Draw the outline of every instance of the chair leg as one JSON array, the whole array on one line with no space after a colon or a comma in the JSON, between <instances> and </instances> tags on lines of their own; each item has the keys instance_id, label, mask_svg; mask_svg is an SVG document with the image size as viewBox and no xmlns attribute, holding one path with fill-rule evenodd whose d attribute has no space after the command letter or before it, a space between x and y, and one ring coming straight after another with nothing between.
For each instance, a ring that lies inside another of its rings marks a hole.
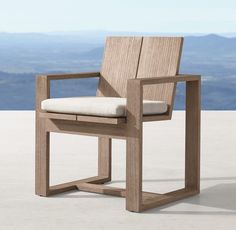
<instances>
[{"instance_id":1,"label":"chair leg","mask_svg":"<svg viewBox=\"0 0 236 230\"><path fill-rule=\"evenodd\" d=\"M101 177L105 177L107 178L107 182L111 181L111 172L112 150L112 139L110 138L102 137L98 137L98 176Z\"/></svg>"},{"instance_id":2,"label":"chair leg","mask_svg":"<svg viewBox=\"0 0 236 230\"><path fill-rule=\"evenodd\" d=\"M43 119L36 118L36 148L35 163L36 161L35 170L35 192L37 195L44 196L48 196L49 194L49 159L50 137L50 133L45 131L45 122L41 120Z\"/></svg>"},{"instance_id":3,"label":"chair leg","mask_svg":"<svg viewBox=\"0 0 236 230\"><path fill-rule=\"evenodd\" d=\"M126 163L126 209L130 211L136 212L140 212L142 207L142 131L140 132L134 129L134 136L130 136L127 138L127 142L126 146L127 150Z\"/></svg>"},{"instance_id":4,"label":"chair leg","mask_svg":"<svg viewBox=\"0 0 236 230\"><path fill-rule=\"evenodd\" d=\"M186 135L185 139L186 143L185 150L185 188L188 190L194 190L200 193L200 81L195 81L193 82L188 82L186 86Z\"/></svg>"},{"instance_id":5,"label":"chair leg","mask_svg":"<svg viewBox=\"0 0 236 230\"><path fill-rule=\"evenodd\" d=\"M143 123L142 125L143 111L143 105L142 101L143 89L139 82L134 82L128 81L128 85L127 88L129 89L127 93L127 126L126 149L126 209L130 211L136 212L140 212L142 208L142 148L142 143L143 139L142 135Z\"/></svg>"}]
</instances>

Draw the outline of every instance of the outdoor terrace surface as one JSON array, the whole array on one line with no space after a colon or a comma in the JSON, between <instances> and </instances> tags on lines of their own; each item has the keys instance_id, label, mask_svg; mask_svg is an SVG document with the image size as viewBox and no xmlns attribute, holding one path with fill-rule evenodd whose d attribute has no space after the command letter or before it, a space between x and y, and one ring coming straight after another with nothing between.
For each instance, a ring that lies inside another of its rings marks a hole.
<instances>
[{"instance_id":1,"label":"outdoor terrace surface","mask_svg":"<svg viewBox=\"0 0 236 230\"><path fill-rule=\"evenodd\" d=\"M77 191L70 192L45 198L34 195L34 154L35 142L34 111L0 111L0 117L0 196L0 229L6 230L11 229L23 230L72 229L80 230L107 229L126 229L130 230L149 229L173 230L206 229L235 229L236 219L236 111L202 111L201 150L201 194L196 196L138 214L125 211L125 199L121 198ZM174 111L172 121L149 122L144 124L144 179L143 190L162 193L184 187L184 111ZM97 175L97 138L93 137L61 134L52 134L51 159L51 183L55 184ZM113 140L113 174L110 186L125 187L125 140Z\"/></svg>"}]
</instances>

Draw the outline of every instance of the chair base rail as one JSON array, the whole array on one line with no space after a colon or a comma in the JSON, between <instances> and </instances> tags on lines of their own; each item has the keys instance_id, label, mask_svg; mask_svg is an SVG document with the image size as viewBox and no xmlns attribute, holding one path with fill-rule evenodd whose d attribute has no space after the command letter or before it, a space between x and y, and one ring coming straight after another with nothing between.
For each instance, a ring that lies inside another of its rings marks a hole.
<instances>
[{"instance_id":1,"label":"chair base rail","mask_svg":"<svg viewBox=\"0 0 236 230\"><path fill-rule=\"evenodd\" d=\"M110 178L105 177L95 176L96 177L91 177L84 179L73 181L56 185L50 186L48 190L48 192L46 196L56 195L57 194L67 192L73 190L78 190L78 186L85 183L87 184L91 183L96 184L102 184L110 181Z\"/></svg>"},{"instance_id":2,"label":"chair base rail","mask_svg":"<svg viewBox=\"0 0 236 230\"><path fill-rule=\"evenodd\" d=\"M126 189L111 186L103 185L105 183L110 181L110 178L105 177L95 176L96 177L85 178L87 179L78 180L66 183L50 186L48 192L46 196L50 196L70 191L75 190L106 195L109 195L121 197L126 197ZM198 190L182 188L182 189L177 190L163 194L148 192L142 191L142 203L139 211L134 212L141 212L150 209L165 205L169 203L173 202L193 196L199 194Z\"/></svg>"}]
</instances>

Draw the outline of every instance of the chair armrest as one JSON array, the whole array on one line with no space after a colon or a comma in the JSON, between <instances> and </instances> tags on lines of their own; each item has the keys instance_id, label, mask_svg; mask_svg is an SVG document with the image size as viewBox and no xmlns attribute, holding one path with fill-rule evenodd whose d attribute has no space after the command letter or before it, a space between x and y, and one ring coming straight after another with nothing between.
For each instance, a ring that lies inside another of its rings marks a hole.
<instances>
[{"instance_id":1,"label":"chair armrest","mask_svg":"<svg viewBox=\"0 0 236 230\"><path fill-rule=\"evenodd\" d=\"M182 82L195 81L199 81L201 80L201 76L199 75L181 74L178 75L165 77L143 78L133 79L131 79L127 80L130 81L136 81L140 82L141 85L150 85L155 84L172 83Z\"/></svg>"},{"instance_id":2,"label":"chair armrest","mask_svg":"<svg viewBox=\"0 0 236 230\"><path fill-rule=\"evenodd\" d=\"M143 113L143 86L146 85L162 84L169 83L186 82L186 112L191 107L196 107L200 112L200 101L201 75L196 75L182 74L184 75L179 75L167 77L144 78L132 79L128 79L127 90L127 122L131 121L131 123L138 125L139 122L142 121Z\"/></svg>"},{"instance_id":3,"label":"chair armrest","mask_svg":"<svg viewBox=\"0 0 236 230\"><path fill-rule=\"evenodd\" d=\"M83 72L85 73L81 72L83 73L78 73L62 74L52 74L39 76L37 77L41 77L45 78L50 81L51 80L63 80L70 79L87 78L96 77L100 77L100 72Z\"/></svg>"},{"instance_id":4,"label":"chair armrest","mask_svg":"<svg viewBox=\"0 0 236 230\"><path fill-rule=\"evenodd\" d=\"M43 75L37 76L36 81L36 111L41 111L41 103L42 101L47 99L50 98L50 81L53 80L59 80L76 79L87 78L96 77L100 77L100 72L89 72L87 73L81 73L63 74L57 74Z\"/></svg>"}]
</instances>

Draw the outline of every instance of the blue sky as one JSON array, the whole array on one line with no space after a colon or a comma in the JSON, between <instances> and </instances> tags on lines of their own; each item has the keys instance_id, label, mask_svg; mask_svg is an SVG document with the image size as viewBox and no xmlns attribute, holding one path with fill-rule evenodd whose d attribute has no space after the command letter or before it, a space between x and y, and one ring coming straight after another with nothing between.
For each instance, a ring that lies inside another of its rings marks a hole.
<instances>
[{"instance_id":1,"label":"blue sky","mask_svg":"<svg viewBox=\"0 0 236 230\"><path fill-rule=\"evenodd\" d=\"M236 0L142 0L50 0L0 0L0 32L42 32L65 31L94 30L133 31L151 32L178 33L225 33L236 32Z\"/></svg>"}]
</instances>

